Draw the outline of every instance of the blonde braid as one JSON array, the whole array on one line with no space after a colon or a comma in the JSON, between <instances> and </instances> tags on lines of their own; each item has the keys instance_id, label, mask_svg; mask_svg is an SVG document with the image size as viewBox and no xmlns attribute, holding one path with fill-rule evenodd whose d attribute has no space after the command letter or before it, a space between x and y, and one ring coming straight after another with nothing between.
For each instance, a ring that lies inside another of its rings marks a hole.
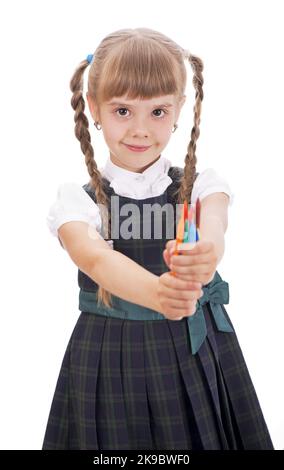
<instances>
[{"instance_id":1,"label":"blonde braid","mask_svg":"<svg viewBox=\"0 0 284 470\"><path fill-rule=\"evenodd\" d=\"M80 142L81 149L85 157L85 162L91 179L89 183L95 192L97 203L108 209L101 212L102 220L102 226L104 237L110 236L110 220L109 209L110 203L109 198L105 192L104 193L102 176L98 169L97 164L94 158L94 151L91 142L91 137L88 129L89 125L88 119L84 112L85 108L85 102L83 96L83 74L89 63L86 59L79 64L79 65L71 79L70 84L70 88L73 93L71 100L71 105L75 112L74 118L75 124L75 136ZM102 302L107 306L111 306L111 293L99 286L98 295L98 300Z\"/></svg>"},{"instance_id":2,"label":"blonde braid","mask_svg":"<svg viewBox=\"0 0 284 470\"><path fill-rule=\"evenodd\" d=\"M201 103L203 99L203 77L202 73L203 69L203 63L201 59L196 56L192 55L186 50L184 56L190 63L194 73L193 80L193 84L196 91L195 97L194 114L194 125L191 132L191 139L188 145L185 160L184 174L181 180L180 189L178 195L178 203L181 204L186 200L190 203L192 190L196 174L196 165L197 161L196 156L196 142L199 136L200 132L199 128L201 111Z\"/></svg>"}]
</instances>

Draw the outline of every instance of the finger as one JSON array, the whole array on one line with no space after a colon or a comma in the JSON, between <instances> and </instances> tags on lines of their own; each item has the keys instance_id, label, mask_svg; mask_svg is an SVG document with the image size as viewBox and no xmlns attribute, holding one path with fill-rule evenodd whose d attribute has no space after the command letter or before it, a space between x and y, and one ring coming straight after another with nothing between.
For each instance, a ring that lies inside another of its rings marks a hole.
<instances>
[{"instance_id":1,"label":"finger","mask_svg":"<svg viewBox=\"0 0 284 470\"><path fill-rule=\"evenodd\" d=\"M173 250L174 250L176 242L176 240L169 240L166 244L166 249L169 253Z\"/></svg>"},{"instance_id":2,"label":"finger","mask_svg":"<svg viewBox=\"0 0 284 470\"><path fill-rule=\"evenodd\" d=\"M194 290L199 288L200 283L193 281L185 281L174 277L169 275L168 275L164 277L163 282L164 285L172 289L181 290Z\"/></svg>"},{"instance_id":3,"label":"finger","mask_svg":"<svg viewBox=\"0 0 284 470\"><path fill-rule=\"evenodd\" d=\"M163 256L165 263L169 269L170 261L170 256L167 250L165 249L163 252Z\"/></svg>"},{"instance_id":4,"label":"finger","mask_svg":"<svg viewBox=\"0 0 284 470\"><path fill-rule=\"evenodd\" d=\"M206 262L212 258L213 260L213 255L210 253L194 254L190 254L190 252L183 251L179 253L181 254L173 254L170 256L170 260L179 263L187 263L197 264Z\"/></svg>"},{"instance_id":5,"label":"finger","mask_svg":"<svg viewBox=\"0 0 284 470\"><path fill-rule=\"evenodd\" d=\"M209 274L198 274L200 275L194 274L183 274L183 275L175 273L175 277L179 279L182 279L188 281L196 281L200 282L202 286L206 285L209 281L207 280L211 277L210 276Z\"/></svg>"},{"instance_id":6,"label":"finger","mask_svg":"<svg viewBox=\"0 0 284 470\"><path fill-rule=\"evenodd\" d=\"M209 252L212 250L214 250L214 246L213 242L205 240L198 240L192 250L182 250L185 251L189 251L190 254L200 254Z\"/></svg>"},{"instance_id":7,"label":"finger","mask_svg":"<svg viewBox=\"0 0 284 470\"><path fill-rule=\"evenodd\" d=\"M191 264L193 265L197 264L201 264L213 262L214 257L208 254L201 254L197 255L192 255L194 256L188 255L172 255L170 259L170 263L174 265L187 265Z\"/></svg>"},{"instance_id":8,"label":"finger","mask_svg":"<svg viewBox=\"0 0 284 470\"><path fill-rule=\"evenodd\" d=\"M178 314L184 316L188 314L189 312L194 310L195 308L196 310L196 306L192 304L193 305L184 306L180 307L173 304L174 305L169 305L167 308L167 313L171 314L178 315Z\"/></svg>"},{"instance_id":9,"label":"finger","mask_svg":"<svg viewBox=\"0 0 284 470\"><path fill-rule=\"evenodd\" d=\"M190 266L174 266L170 265L170 269L174 272L178 274L208 274L210 271L208 264L200 264L202 265Z\"/></svg>"},{"instance_id":10,"label":"finger","mask_svg":"<svg viewBox=\"0 0 284 470\"><path fill-rule=\"evenodd\" d=\"M200 290L196 291L185 291L179 295L177 295L176 291L167 290L165 294L168 303L172 304L170 305L175 305L175 303L180 301L185 302L183 301L188 302L188 301L192 302L197 300L202 297L203 293L202 294Z\"/></svg>"},{"instance_id":11,"label":"finger","mask_svg":"<svg viewBox=\"0 0 284 470\"><path fill-rule=\"evenodd\" d=\"M186 308L182 308L168 307L167 312L168 315L171 315L175 317L172 319L182 319L183 317L187 317L193 315L196 311L196 306L192 305L192 306Z\"/></svg>"},{"instance_id":12,"label":"finger","mask_svg":"<svg viewBox=\"0 0 284 470\"><path fill-rule=\"evenodd\" d=\"M175 302L180 300L183 301L191 301L195 300L203 295L203 292L201 288L197 288L194 290L189 290L177 291L177 289L173 289L170 287L164 286L164 294L167 299L167 300L171 301L171 300Z\"/></svg>"}]
</instances>

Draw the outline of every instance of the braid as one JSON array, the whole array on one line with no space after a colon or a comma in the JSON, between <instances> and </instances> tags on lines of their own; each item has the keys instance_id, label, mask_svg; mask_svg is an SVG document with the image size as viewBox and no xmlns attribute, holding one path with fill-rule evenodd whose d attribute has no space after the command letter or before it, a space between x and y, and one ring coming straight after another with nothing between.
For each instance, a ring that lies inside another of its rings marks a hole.
<instances>
[{"instance_id":1,"label":"braid","mask_svg":"<svg viewBox=\"0 0 284 470\"><path fill-rule=\"evenodd\" d=\"M82 151L85 156L85 162L91 179L89 183L95 192L97 203L104 208L109 208L110 204L109 198L104 189L103 179L101 174L98 169L97 164L94 158L94 151L91 142L91 137L89 131L89 124L88 119L84 112L85 106L85 102L83 96L83 74L89 63L87 60L83 60L76 70L70 82L70 88L73 94L71 100L71 105L75 112L74 118L75 124L75 136L80 142L80 146ZM110 222L109 210L104 210L101 212L102 222L102 229L104 237L110 236L111 225ZM111 302L111 294L101 287L99 287L98 294L98 298L109 307Z\"/></svg>"},{"instance_id":2,"label":"braid","mask_svg":"<svg viewBox=\"0 0 284 470\"><path fill-rule=\"evenodd\" d=\"M186 200L190 203L192 190L196 174L196 163L197 161L195 152L196 150L196 142L200 133L199 127L201 110L201 103L203 99L203 77L202 73L203 69L203 63L201 59L196 56L189 54L188 59L194 73L193 80L193 84L196 91L195 97L194 114L194 125L191 132L191 139L187 148L187 153L184 161L185 161L184 175L181 181L180 188L178 195L178 201L181 205Z\"/></svg>"}]
</instances>

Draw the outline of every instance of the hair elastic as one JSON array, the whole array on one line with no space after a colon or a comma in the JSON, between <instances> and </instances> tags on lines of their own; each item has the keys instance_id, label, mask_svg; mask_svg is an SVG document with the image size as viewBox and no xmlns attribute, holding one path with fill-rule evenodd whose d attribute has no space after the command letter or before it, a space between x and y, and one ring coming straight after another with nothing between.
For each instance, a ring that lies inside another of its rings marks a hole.
<instances>
[{"instance_id":1,"label":"hair elastic","mask_svg":"<svg viewBox=\"0 0 284 470\"><path fill-rule=\"evenodd\" d=\"M93 58L93 54L88 54L90 55L87 55L86 59L89 63L90 64Z\"/></svg>"}]
</instances>

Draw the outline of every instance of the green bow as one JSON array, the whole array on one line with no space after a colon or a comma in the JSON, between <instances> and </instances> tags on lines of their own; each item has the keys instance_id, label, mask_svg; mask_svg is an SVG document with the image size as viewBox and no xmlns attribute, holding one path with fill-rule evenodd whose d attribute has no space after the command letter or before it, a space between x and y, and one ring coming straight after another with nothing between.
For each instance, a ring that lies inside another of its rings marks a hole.
<instances>
[{"instance_id":1,"label":"green bow","mask_svg":"<svg viewBox=\"0 0 284 470\"><path fill-rule=\"evenodd\" d=\"M202 305L209 301L214 320L219 331L228 332L235 332L225 316L220 304L229 304L229 288L228 283L222 280L220 276L216 271L214 278L207 286L201 286L204 293L202 297L197 302L197 308L195 314L187 318L192 351L192 354L196 354L203 343L207 335L207 329Z\"/></svg>"}]
</instances>

